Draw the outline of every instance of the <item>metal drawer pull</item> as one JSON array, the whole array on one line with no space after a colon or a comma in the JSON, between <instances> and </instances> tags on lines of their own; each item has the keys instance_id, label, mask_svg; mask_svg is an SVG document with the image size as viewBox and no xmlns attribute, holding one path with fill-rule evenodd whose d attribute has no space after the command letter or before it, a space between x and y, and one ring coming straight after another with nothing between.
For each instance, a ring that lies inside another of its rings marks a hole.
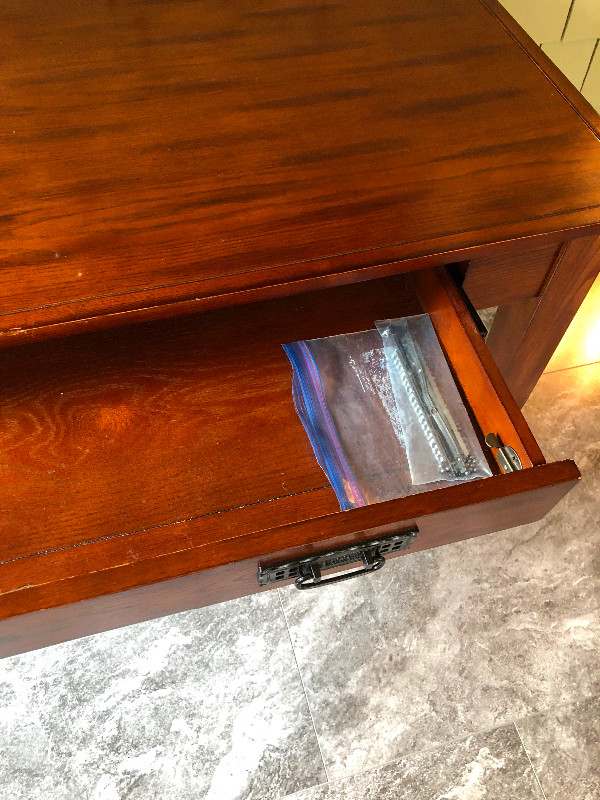
<instances>
[{"instance_id":1,"label":"metal drawer pull","mask_svg":"<svg viewBox=\"0 0 600 800\"><path fill-rule=\"evenodd\" d=\"M385 564L385 557L380 555L374 557L368 550L362 550L357 553L364 565L364 568L333 575L322 580L321 571L318 562L314 562L301 568L301 575L293 582L297 589L304 590L339 582L370 573L381 569Z\"/></svg>"},{"instance_id":2,"label":"metal drawer pull","mask_svg":"<svg viewBox=\"0 0 600 800\"><path fill-rule=\"evenodd\" d=\"M258 581L260 586L292 580L297 589L303 590L338 582L374 572L382 568L385 563L385 556L409 548L417 535L419 529L415 527L410 529L348 547L332 550L293 561L273 566L259 566ZM327 569L333 569L352 564L362 562L363 567L330 576L323 579L322 572Z\"/></svg>"}]
</instances>

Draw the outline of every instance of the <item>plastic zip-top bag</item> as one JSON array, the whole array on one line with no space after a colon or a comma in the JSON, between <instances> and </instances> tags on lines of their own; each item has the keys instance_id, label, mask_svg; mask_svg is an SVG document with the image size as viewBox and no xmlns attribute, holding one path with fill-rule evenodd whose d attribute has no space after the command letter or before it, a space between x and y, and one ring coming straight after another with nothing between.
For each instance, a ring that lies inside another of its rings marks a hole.
<instances>
[{"instance_id":1,"label":"plastic zip-top bag","mask_svg":"<svg viewBox=\"0 0 600 800\"><path fill-rule=\"evenodd\" d=\"M423 375L429 382L430 392L443 412L446 426L465 447L462 453L466 469L448 470L440 460L434 445L441 449L415 407L416 392L407 392L401 367L407 375L406 366L397 354L399 330L393 326L401 320L378 323L383 332L372 330L292 343L283 345L293 367L292 393L295 407L307 433L318 462L330 481L343 510L396 498L432 488L430 484L462 481L491 474L427 314L410 318L410 335L419 334L414 342L415 352L425 361L427 372ZM450 438L443 442L448 453Z\"/></svg>"},{"instance_id":2,"label":"plastic zip-top bag","mask_svg":"<svg viewBox=\"0 0 600 800\"><path fill-rule=\"evenodd\" d=\"M400 319L375 322L384 346L389 374L403 430L406 449L413 484L418 485L444 480L458 482L492 475L445 358L429 316L425 314Z\"/></svg>"},{"instance_id":3,"label":"plastic zip-top bag","mask_svg":"<svg viewBox=\"0 0 600 800\"><path fill-rule=\"evenodd\" d=\"M409 493L411 485L403 438L381 338L376 330L362 332L284 345L294 371L292 388L295 407L308 435L317 459L336 493L342 509L347 509L381 501Z\"/></svg>"}]
</instances>

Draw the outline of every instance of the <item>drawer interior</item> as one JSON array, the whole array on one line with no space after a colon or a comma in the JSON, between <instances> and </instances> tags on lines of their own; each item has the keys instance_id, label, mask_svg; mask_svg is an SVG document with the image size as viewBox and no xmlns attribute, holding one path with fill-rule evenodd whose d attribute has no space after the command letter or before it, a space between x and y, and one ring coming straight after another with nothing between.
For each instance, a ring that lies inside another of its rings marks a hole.
<instances>
[{"instance_id":1,"label":"drawer interior","mask_svg":"<svg viewBox=\"0 0 600 800\"><path fill-rule=\"evenodd\" d=\"M576 468L529 479L525 474L544 464L543 456L491 359L446 271L442 270L393 277L264 302L17 347L0 352L0 405L2 504L0 519L0 618L165 580L249 557L254 552L242 545L250 537L262 555L312 542L416 517L418 511L464 506L467 497L491 498L500 493L576 479ZM522 476L501 475L381 504L343 513L317 462L291 400L291 368L281 343L373 328L374 320L417 314L428 311L459 385L482 433L494 432L516 450L524 467ZM318 537L310 521L319 521Z\"/></svg>"},{"instance_id":2,"label":"drawer interior","mask_svg":"<svg viewBox=\"0 0 600 800\"><path fill-rule=\"evenodd\" d=\"M484 433L495 431L517 450L523 464L541 463L543 457L525 430L518 434L489 380L457 316L437 310L435 290L418 275L416 291L409 277L402 276L285 299L20 347L0 353L3 502L3 514L0 520L0 562L81 543L268 502L271 510L281 499L295 497L296 520L312 516L316 502L322 512L338 509L326 479L318 465L292 403L290 365L281 343L373 328L375 319L412 315L429 309L448 359Z\"/></svg>"},{"instance_id":3,"label":"drawer interior","mask_svg":"<svg viewBox=\"0 0 600 800\"><path fill-rule=\"evenodd\" d=\"M375 318L421 313L421 305L407 278L400 277L273 301L19 347L0 352L1 420L3 435L1 471L4 487L3 514L0 518L0 562L195 517L199 518L268 502L271 513L279 501L293 497L299 518L312 515L317 502L319 510L335 510L337 506L292 404L290 365L281 343L370 328Z\"/></svg>"}]
</instances>

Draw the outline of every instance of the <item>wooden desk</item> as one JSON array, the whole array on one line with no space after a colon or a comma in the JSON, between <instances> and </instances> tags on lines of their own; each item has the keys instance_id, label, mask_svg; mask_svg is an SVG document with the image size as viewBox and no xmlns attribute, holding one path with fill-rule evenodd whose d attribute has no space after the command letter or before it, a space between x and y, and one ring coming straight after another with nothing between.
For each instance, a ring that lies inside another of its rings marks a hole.
<instances>
[{"instance_id":1,"label":"wooden desk","mask_svg":"<svg viewBox=\"0 0 600 800\"><path fill-rule=\"evenodd\" d=\"M421 548L540 518L578 478L573 462L547 465L518 412L600 268L599 118L494 0L377 0L368 4L288 3L112 2L8 0L0 12L2 39L0 302L4 488L0 564L0 652L8 653L255 590L256 562L341 544L418 522ZM526 470L340 514L290 406L290 375L278 347L281 341L357 329L375 318L429 310L481 429L502 431L521 453ZM446 274L433 268L468 261L464 286L477 306L501 305L489 339L490 349L516 400L515 404Z\"/></svg>"}]
</instances>

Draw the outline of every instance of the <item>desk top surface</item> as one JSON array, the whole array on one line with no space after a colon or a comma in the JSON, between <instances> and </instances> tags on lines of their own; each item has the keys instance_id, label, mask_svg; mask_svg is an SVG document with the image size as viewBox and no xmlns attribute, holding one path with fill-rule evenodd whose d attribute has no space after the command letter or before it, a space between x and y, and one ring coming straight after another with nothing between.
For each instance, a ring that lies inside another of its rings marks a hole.
<instances>
[{"instance_id":1,"label":"desk top surface","mask_svg":"<svg viewBox=\"0 0 600 800\"><path fill-rule=\"evenodd\" d=\"M589 114L578 112L495 14L494 0L442 0L372 0L368 3L267 1L225 3L202 0L100 0L96 2L5 0L0 11L0 84L2 91L0 139L0 336L13 329L38 328L84 318L221 295L244 299L240 292L331 275L350 268L408 259L482 244L600 224L600 143Z\"/></svg>"}]
</instances>

